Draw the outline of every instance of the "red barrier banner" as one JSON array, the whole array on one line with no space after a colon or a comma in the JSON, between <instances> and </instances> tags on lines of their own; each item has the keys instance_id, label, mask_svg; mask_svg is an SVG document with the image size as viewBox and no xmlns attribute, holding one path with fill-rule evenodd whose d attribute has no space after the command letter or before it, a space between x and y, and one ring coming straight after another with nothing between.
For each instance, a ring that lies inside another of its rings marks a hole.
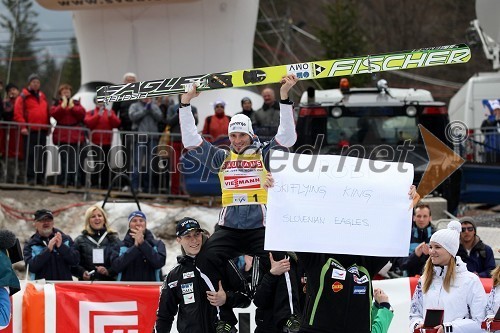
<instances>
[{"instance_id":1,"label":"red barrier banner","mask_svg":"<svg viewBox=\"0 0 500 333\"><path fill-rule=\"evenodd\" d=\"M68 332L81 333L110 333L115 332L128 333L151 332L156 318L156 312L158 305L160 285L155 283L150 285L119 283L110 284L84 283L47 283L43 284L31 283L22 283L23 289L13 297L14 302L12 322L9 327L0 331L0 333L64 333ZM408 312L412 295L419 278L400 278L402 279L382 280L374 281L374 287L381 288L389 295L391 304L395 310L389 333L400 333L409 326ZM244 309L235 309L238 314L244 314L250 318L250 326L245 329L240 326L238 331L245 333L253 332L255 328L255 306ZM480 279L485 290L488 294L492 287L492 279ZM175 321L170 333L176 333Z\"/></svg>"},{"instance_id":2,"label":"red barrier banner","mask_svg":"<svg viewBox=\"0 0 500 333\"><path fill-rule=\"evenodd\" d=\"M90 333L119 331L126 333L151 332L155 322L160 290L159 286L119 285L58 284L55 288L56 292L56 333L71 332Z\"/></svg>"}]
</instances>

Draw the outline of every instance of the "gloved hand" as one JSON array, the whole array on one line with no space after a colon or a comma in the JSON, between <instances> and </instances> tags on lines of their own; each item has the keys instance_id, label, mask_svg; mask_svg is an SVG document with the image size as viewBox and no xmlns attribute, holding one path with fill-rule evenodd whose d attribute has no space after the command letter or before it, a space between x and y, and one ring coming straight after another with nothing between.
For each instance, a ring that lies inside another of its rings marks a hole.
<instances>
[{"instance_id":1,"label":"gloved hand","mask_svg":"<svg viewBox=\"0 0 500 333\"><path fill-rule=\"evenodd\" d=\"M73 99L69 99L68 107L71 108L75 107L74 106L74 104Z\"/></svg>"},{"instance_id":2,"label":"gloved hand","mask_svg":"<svg viewBox=\"0 0 500 333\"><path fill-rule=\"evenodd\" d=\"M68 100L66 96L63 95L62 97L62 101L61 106L62 108L66 108L68 104Z\"/></svg>"}]
</instances>

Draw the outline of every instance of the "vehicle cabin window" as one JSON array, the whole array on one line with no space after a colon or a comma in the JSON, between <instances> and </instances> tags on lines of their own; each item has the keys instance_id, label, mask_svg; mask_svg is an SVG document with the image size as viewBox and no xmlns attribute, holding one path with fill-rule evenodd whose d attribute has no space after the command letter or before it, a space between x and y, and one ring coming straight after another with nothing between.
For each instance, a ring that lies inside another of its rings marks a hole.
<instances>
[{"instance_id":1,"label":"vehicle cabin window","mask_svg":"<svg viewBox=\"0 0 500 333\"><path fill-rule=\"evenodd\" d=\"M411 140L414 144L418 139L418 132L417 121L415 117L401 116L343 116L339 118L329 117L327 125L327 140L328 144L337 144L342 140L346 140L351 144L371 145L382 144L399 144L406 140Z\"/></svg>"}]
</instances>

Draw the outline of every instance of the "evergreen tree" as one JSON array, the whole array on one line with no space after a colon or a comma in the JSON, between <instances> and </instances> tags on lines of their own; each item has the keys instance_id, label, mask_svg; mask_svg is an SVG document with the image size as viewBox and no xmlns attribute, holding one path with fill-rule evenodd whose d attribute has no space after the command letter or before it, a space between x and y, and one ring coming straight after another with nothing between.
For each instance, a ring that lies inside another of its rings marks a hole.
<instances>
[{"instance_id":1,"label":"evergreen tree","mask_svg":"<svg viewBox=\"0 0 500 333\"><path fill-rule=\"evenodd\" d=\"M61 83L67 83L71 85L73 89L74 95L78 91L81 83L81 70L79 54L77 45L76 38L71 38L71 49L69 54L65 60L63 64L61 79Z\"/></svg>"},{"instance_id":2,"label":"evergreen tree","mask_svg":"<svg viewBox=\"0 0 500 333\"><path fill-rule=\"evenodd\" d=\"M366 54L367 44L362 27L361 28L358 6L358 2L351 0L337 0L324 6L327 20L324 28L319 28L317 34L324 49L325 59L337 59L341 58L361 56ZM370 74L364 75L356 75L349 78L352 86L362 86L370 83L372 79ZM333 78L321 82L323 87L338 88L339 84L340 78Z\"/></svg>"},{"instance_id":3,"label":"evergreen tree","mask_svg":"<svg viewBox=\"0 0 500 333\"><path fill-rule=\"evenodd\" d=\"M44 56L40 64L40 68L39 72L41 84L41 90L47 95L47 100L50 104L52 98L57 98L57 90L60 83L60 69L53 58L46 50Z\"/></svg>"},{"instance_id":4,"label":"evergreen tree","mask_svg":"<svg viewBox=\"0 0 500 333\"><path fill-rule=\"evenodd\" d=\"M32 73L36 73L39 69L35 51L32 46L32 42L36 41L39 30L36 18L38 15L33 8L34 2L31 0L0 0L7 11L0 13L0 27L7 30L10 35L10 41L9 45L0 47L1 58L5 59L2 64L5 72L4 79L15 83L21 87L26 85L28 76ZM9 62L10 64L10 72L9 69Z\"/></svg>"}]
</instances>

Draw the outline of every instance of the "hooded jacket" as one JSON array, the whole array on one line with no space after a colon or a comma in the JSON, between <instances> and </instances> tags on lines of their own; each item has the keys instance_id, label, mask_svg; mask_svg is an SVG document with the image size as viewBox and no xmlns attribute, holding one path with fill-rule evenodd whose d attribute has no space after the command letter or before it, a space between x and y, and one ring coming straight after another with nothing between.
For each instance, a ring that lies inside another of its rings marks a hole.
<instances>
[{"instance_id":1,"label":"hooded jacket","mask_svg":"<svg viewBox=\"0 0 500 333\"><path fill-rule=\"evenodd\" d=\"M13 295L20 290L20 283L13 269L12 268L12 264L6 249L2 246L5 244L0 244L0 330L1 330L8 326L11 318L11 300L9 299L9 295Z\"/></svg>"},{"instance_id":2,"label":"hooded jacket","mask_svg":"<svg viewBox=\"0 0 500 333\"><path fill-rule=\"evenodd\" d=\"M160 240L155 239L150 230L145 229L144 242L137 247L134 244L135 240L130 235L130 229L127 233L118 252L114 251L111 258L113 271L118 273L117 281L161 281L161 268L165 265L166 257L166 249L164 243Z\"/></svg>"},{"instance_id":3,"label":"hooded jacket","mask_svg":"<svg viewBox=\"0 0 500 333\"><path fill-rule=\"evenodd\" d=\"M73 240L59 229L53 228L52 234L48 237L43 237L37 233L31 236L23 251L24 258L26 265L29 265L29 271L33 280L43 279L50 280L72 280L71 267L77 265L80 259L79 254L74 245ZM55 246L51 252L48 248L47 245L57 232L62 233L62 245L59 247Z\"/></svg>"},{"instance_id":4,"label":"hooded jacket","mask_svg":"<svg viewBox=\"0 0 500 333\"><path fill-rule=\"evenodd\" d=\"M468 271L465 264L458 255L456 258L456 276L450 287L449 293L443 288L443 283L448 267L434 266L434 274L431 286L427 293L423 293L422 286L423 282L421 277L414 292L411 303L410 314L410 332L412 332L416 326L424 321L425 313L427 309L444 309L444 323L452 324L454 333L477 333L482 332L480 326L485 317L485 309L487 301L485 290L478 276Z\"/></svg>"},{"instance_id":5,"label":"hooded jacket","mask_svg":"<svg viewBox=\"0 0 500 333\"><path fill-rule=\"evenodd\" d=\"M477 273L480 277L487 278L491 277L491 272L496 266L493 251L491 247L483 243L481 239L476 234L475 239L475 243L471 249L470 254L467 254L467 250L460 243L459 249L457 253L467 265L467 269L471 272Z\"/></svg>"},{"instance_id":6,"label":"hooded jacket","mask_svg":"<svg viewBox=\"0 0 500 333\"><path fill-rule=\"evenodd\" d=\"M28 130L37 131L43 130L46 131L49 129L49 109L45 94L41 91L36 92L23 88L21 94L16 99L14 110L14 121L20 123L24 123L46 125L41 127L39 126L32 125ZM27 128L25 126L21 128Z\"/></svg>"},{"instance_id":7,"label":"hooded jacket","mask_svg":"<svg viewBox=\"0 0 500 333\"><path fill-rule=\"evenodd\" d=\"M20 290L20 283L18 278L12 267L12 264L9 258L5 249L0 249L0 288L9 287L11 296Z\"/></svg>"}]
</instances>

